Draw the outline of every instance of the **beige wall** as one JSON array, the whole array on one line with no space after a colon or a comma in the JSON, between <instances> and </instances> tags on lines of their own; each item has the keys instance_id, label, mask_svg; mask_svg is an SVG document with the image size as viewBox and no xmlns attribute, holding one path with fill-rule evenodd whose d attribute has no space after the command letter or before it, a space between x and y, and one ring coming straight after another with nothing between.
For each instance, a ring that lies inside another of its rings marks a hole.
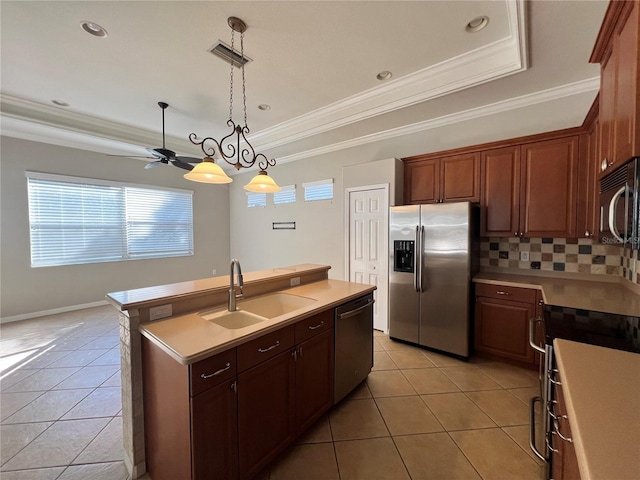
<instances>
[{"instance_id":1,"label":"beige wall","mask_svg":"<svg viewBox=\"0 0 640 480\"><path fill-rule=\"evenodd\" d=\"M127 158L109 157L102 154L5 137L1 137L0 147L1 225L0 264L0 315L2 319L73 306L102 301L109 292L208 277L212 276L213 268L223 275L227 271L229 260L229 195L227 186L211 186L187 181L182 178L183 170L167 166L160 166L151 170L145 170L143 161ZM30 256L26 170L194 190L194 256L37 268L30 268Z\"/></svg>"}]
</instances>

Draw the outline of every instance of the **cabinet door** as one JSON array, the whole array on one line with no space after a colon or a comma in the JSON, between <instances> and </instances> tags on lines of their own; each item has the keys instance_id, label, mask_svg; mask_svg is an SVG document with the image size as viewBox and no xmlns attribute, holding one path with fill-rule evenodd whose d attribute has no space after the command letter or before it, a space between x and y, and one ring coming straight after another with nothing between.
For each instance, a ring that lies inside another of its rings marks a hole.
<instances>
[{"instance_id":1,"label":"cabinet door","mask_svg":"<svg viewBox=\"0 0 640 480\"><path fill-rule=\"evenodd\" d=\"M297 350L296 375L296 392L297 432L299 435L310 426L333 405L334 368L334 330L330 329L323 332L300 344Z\"/></svg>"},{"instance_id":2,"label":"cabinet door","mask_svg":"<svg viewBox=\"0 0 640 480\"><path fill-rule=\"evenodd\" d=\"M296 433L295 422L295 367L294 350L291 349L238 375L238 434L240 479L250 478L259 473L276 455L294 441Z\"/></svg>"},{"instance_id":3,"label":"cabinet door","mask_svg":"<svg viewBox=\"0 0 640 480\"><path fill-rule=\"evenodd\" d=\"M475 312L475 348L477 352L490 354L512 359L524 363L533 364L534 360L533 350L529 344L529 320L535 316L535 304L498 300L485 297L477 297Z\"/></svg>"},{"instance_id":4,"label":"cabinet door","mask_svg":"<svg viewBox=\"0 0 640 480\"><path fill-rule=\"evenodd\" d=\"M482 187L481 192L481 236L503 236L519 235L519 213L520 171L520 146L482 151L481 162Z\"/></svg>"},{"instance_id":5,"label":"cabinet door","mask_svg":"<svg viewBox=\"0 0 640 480\"><path fill-rule=\"evenodd\" d=\"M445 201L463 201L478 202L480 199L480 153L472 153L442 158L440 167L441 173L441 189L440 200Z\"/></svg>"},{"instance_id":6,"label":"cabinet door","mask_svg":"<svg viewBox=\"0 0 640 480\"><path fill-rule=\"evenodd\" d=\"M440 194L439 189L440 163L440 159L432 159L409 164L405 164L405 203L410 204L433 203L437 202Z\"/></svg>"},{"instance_id":7,"label":"cabinet door","mask_svg":"<svg viewBox=\"0 0 640 480\"><path fill-rule=\"evenodd\" d=\"M577 200L578 136L565 138L523 145L522 150L523 158L522 187L520 199L520 231L527 237L576 238Z\"/></svg>"},{"instance_id":8,"label":"cabinet door","mask_svg":"<svg viewBox=\"0 0 640 480\"><path fill-rule=\"evenodd\" d=\"M577 237L583 237L590 238L599 232L599 205L598 160L599 155L598 148L598 133L599 123L596 119L588 133L580 136L580 147L578 177L578 210L577 227L576 231Z\"/></svg>"},{"instance_id":9,"label":"cabinet door","mask_svg":"<svg viewBox=\"0 0 640 480\"><path fill-rule=\"evenodd\" d=\"M624 24L618 36L614 38L614 48L617 52L616 65L615 119L613 136L614 140L614 162L621 164L634 155L636 135L636 119L638 103L637 94L638 44L638 7L636 2L628 2L622 13L623 17L621 20Z\"/></svg>"},{"instance_id":10,"label":"cabinet door","mask_svg":"<svg viewBox=\"0 0 640 480\"><path fill-rule=\"evenodd\" d=\"M564 440L556 433L552 435L552 445L555 450L552 455L552 478L555 480L581 480L574 443ZM551 425L552 431L555 427L565 438L572 438L569 422L567 415L566 405L561 387L556 387L555 391L557 403L554 405L555 415L560 419Z\"/></svg>"},{"instance_id":11,"label":"cabinet door","mask_svg":"<svg viewBox=\"0 0 640 480\"><path fill-rule=\"evenodd\" d=\"M192 398L191 402L192 408L191 432L192 437L193 475L193 480L206 480L214 478L235 479L238 475L238 446L236 382L235 377Z\"/></svg>"},{"instance_id":12,"label":"cabinet door","mask_svg":"<svg viewBox=\"0 0 640 480\"><path fill-rule=\"evenodd\" d=\"M613 135L615 112L616 65L615 56L615 51L610 50L601 64L601 79L599 121L600 125L599 134L600 139L599 146L600 152L598 161L599 167L612 163L614 158L613 143ZM606 171L600 168L601 175Z\"/></svg>"}]
</instances>

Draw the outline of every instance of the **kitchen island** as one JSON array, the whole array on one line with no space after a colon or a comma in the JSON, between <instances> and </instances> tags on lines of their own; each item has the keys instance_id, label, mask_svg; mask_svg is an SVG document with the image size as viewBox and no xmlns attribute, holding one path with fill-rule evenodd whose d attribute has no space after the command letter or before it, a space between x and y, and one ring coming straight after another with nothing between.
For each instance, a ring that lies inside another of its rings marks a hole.
<instances>
[{"instance_id":1,"label":"kitchen island","mask_svg":"<svg viewBox=\"0 0 640 480\"><path fill-rule=\"evenodd\" d=\"M263 318L260 322L238 328L224 328L206 319L207 315L223 310L227 304L229 292L229 277L220 277L109 294L107 298L120 312L122 372L123 427L126 465L133 478L138 478L146 472L143 380L143 343L147 344L146 353L153 351L174 363L166 363L177 369L192 369L228 352L233 351L260 338L293 332L291 339L295 341L295 353L299 347L295 334L297 325L331 311L331 328L334 308L349 301L371 293L376 287L328 279L329 266L305 264L244 274L244 297L249 300L266 294L281 293L313 299L307 306L269 318ZM153 322L152 318L167 315L171 317ZM329 323L328 315L323 321Z\"/></svg>"}]
</instances>

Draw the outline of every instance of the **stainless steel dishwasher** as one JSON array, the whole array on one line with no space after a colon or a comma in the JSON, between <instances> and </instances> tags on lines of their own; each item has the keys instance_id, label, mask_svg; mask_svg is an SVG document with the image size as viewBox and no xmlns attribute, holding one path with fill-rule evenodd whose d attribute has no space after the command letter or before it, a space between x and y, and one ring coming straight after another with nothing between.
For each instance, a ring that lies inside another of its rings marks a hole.
<instances>
[{"instance_id":1,"label":"stainless steel dishwasher","mask_svg":"<svg viewBox=\"0 0 640 480\"><path fill-rule=\"evenodd\" d=\"M338 403L342 399L367 377L373 366L373 294L371 293L335 308L335 358L334 403Z\"/></svg>"}]
</instances>

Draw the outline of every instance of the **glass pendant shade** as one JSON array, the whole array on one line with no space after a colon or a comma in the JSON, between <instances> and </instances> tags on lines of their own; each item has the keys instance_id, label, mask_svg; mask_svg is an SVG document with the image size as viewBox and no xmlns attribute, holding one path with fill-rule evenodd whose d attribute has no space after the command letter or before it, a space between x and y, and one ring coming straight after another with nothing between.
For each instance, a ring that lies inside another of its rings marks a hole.
<instances>
[{"instance_id":1,"label":"glass pendant shade","mask_svg":"<svg viewBox=\"0 0 640 480\"><path fill-rule=\"evenodd\" d=\"M283 189L276 184L276 183L271 177L267 175L266 171L261 170L248 184L244 186L244 189L251 192L260 193L271 193L278 192Z\"/></svg>"},{"instance_id":2,"label":"glass pendant shade","mask_svg":"<svg viewBox=\"0 0 640 480\"><path fill-rule=\"evenodd\" d=\"M215 184L222 184L231 183L233 180L224 172L222 168L211 159L204 158L203 162L198 164L190 171L184 175L185 179L197 182Z\"/></svg>"}]
</instances>

